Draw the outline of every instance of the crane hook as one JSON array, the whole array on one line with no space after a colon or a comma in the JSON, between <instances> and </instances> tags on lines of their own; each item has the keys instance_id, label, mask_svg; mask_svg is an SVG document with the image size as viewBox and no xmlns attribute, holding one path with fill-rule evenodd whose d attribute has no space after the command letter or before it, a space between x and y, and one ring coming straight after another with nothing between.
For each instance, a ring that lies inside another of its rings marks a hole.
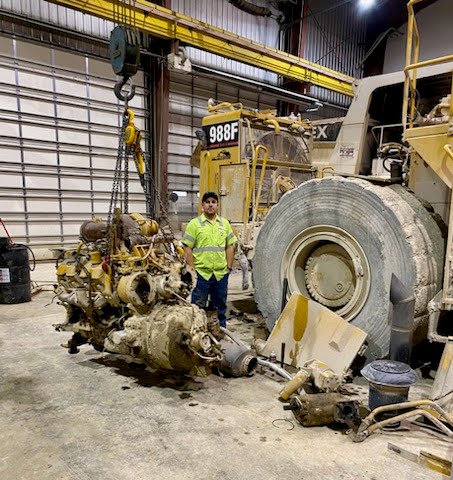
<instances>
[{"instance_id":1,"label":"crane hook","mask_svg":"<svg viewBox=\"0 0 453 480\"><path fill-rule=\"evenodd\" d=\"M124 75L123 79L117 82L114 87L114 92L116 97L121 101L128 102L134 97L135 93L135 85L132 84L132 80L130 83L130 91L125 95L124 96L121 92L123 88L127 83L131 77L125 76Z\"/></svg>"}]
</instances>

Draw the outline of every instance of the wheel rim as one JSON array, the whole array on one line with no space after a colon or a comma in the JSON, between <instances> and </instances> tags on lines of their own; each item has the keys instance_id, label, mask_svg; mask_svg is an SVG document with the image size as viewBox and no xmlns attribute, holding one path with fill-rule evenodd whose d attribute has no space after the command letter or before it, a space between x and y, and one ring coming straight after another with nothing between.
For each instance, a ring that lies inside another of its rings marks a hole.
<instances>
[{"instance_id":1,"label":"wheel rim","mask_svg":"<svg viewBox=\"0 0 453 480\"><path fill-rule=\"evenodd\" d=\"M350 321L359 313L366 301L370 290L370 270L368 261L364 252L359 243L343 229L328 225L318 225L304 230L291 241L284 254L281 271L281 278L288 278L288 293L301 292L319 303L332 309L346 320Z\"/></svg>"}]
</instances>

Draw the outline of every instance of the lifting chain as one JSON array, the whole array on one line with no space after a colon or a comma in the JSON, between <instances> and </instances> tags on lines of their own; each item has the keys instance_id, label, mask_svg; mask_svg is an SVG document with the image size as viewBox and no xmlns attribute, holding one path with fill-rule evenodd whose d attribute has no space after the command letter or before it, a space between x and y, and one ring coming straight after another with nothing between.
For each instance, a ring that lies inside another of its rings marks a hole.
<instances>
[{"instance_id":1,"label":"lifting chain","mask_svg":"<svg viewBox=\"0 0 453 480\"><path fill-rule=\"evenodd\" d=\"M124 135L128 122L129 116L127 112L127 108L124 113L120 133L119 143L116 163L115 167L113 183L107 220L107 226L108 230L107 235L107 241L108 253L111 254L113 250L113 241L115 236L113 231L115 223L114 218L114 213L117 207L119 190L121 185L121 180L123 169L123 165L128 162L126 149L126 145L124 141Z\"/></svg>"},{"instance_id":2,"label":"lifting chain","mask_svg":"<svg viewBox=\"0 0 453 480\"><path fill-rule=\"evenodd\" d=\"M121 188L122 190L122 210L126 215L129 211L129 165L130 157L134 156L140 182L148 208L152 208L156 198L159 204L160 216L159 221L164 221L166 226L172 237L174 236L168 217L167 210L161 198L154 179L149 170L144 168L143 153L140 146L141 134L133 123L134 114L128 107L126 102L121 126L117 157L115 169L107 221L108 228L107 239L107 245L109 254L113 254L115 247L114 242L116 235L115 229L116 221L115 214L118 204L118 199ZM164 236L170 244L171 242L164 231L163 231Z\"/></svg>"}]
</instances>

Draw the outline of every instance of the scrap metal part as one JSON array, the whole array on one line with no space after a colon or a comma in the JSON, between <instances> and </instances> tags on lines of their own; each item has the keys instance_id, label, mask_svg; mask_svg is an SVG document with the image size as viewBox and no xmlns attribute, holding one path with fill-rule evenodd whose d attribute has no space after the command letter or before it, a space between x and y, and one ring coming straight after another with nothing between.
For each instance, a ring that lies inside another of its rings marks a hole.
<instances>
[{"instance_id":1,"label":"scrap metal part","mask_svg":"<svg viewBox=\"0 0 453 480\"><path fill-rule=\"evenodd\" d=\"M448 437L453 439L453 418L444 410L434 402L429 400L419 400L415 401L385 405L375 408L367 417L363 419L357 431L352 430L347 433L354 442L361 442L374 432L383 428L411 418L423 416L426 418ZM390 412L394 413L392 417L381 421L376 421L377 416ZM396 411L401 411L405 412L398 415Z\"/></svg>"},{"instance_id":2,"label":"scrap metal part","mask_svg":"<svg viewBox=\"0 0 453 480\"><path fill-rule=\"evenodd\" d=\"M325 363L318 360L313 360L306 363L283 388L280 392L280 398L284 400L288 400L290 396L311 380L313 386L320 391L328 392L337 391L343 382L343 376L337 375Z\"/></svg>"},{"instance_id":3,"label":"scrap metal part","mask_svg":"<svg viewBox=\"0 0 453 480\"><path fill-rule=\"evenodd\" d=\"M160 231L156 221L146 219L138 214L121 215L117 212L115 225L111 230L99 219L83 223L81 230L81 240L76 249L66 251L63 260L57 267L58 284L55 289L56 295L67 311L66 322L54 326L59 331L69 331L75 333L68 343L69 353L77 353L79 345L88 343L98 350L136 357L152 367L178 371L201 376L208 375L213 367L223 366L234 375L250 374L257 361L245 347L238 349L233 341L220 341L224 336L216 323L207 319L206 312L185 300L192 286L192 275L184 266L182 249L172 238Z\"/></svg>"},{"instance_id":4,"label":"scrap metal part","mask_svg":"<svg viewBox=\"0 0 453 480\"><path fill-rule=\"evenodd\" d=\"M285 410L291 410L298 421L305 427L327 425L335 423L345 423L349 425L354 422L359 418L359 404L358 402L338 393L320 393L316 394L306 394L292 398L290 404L284 407Z\"/></svg>"}]
</instances>

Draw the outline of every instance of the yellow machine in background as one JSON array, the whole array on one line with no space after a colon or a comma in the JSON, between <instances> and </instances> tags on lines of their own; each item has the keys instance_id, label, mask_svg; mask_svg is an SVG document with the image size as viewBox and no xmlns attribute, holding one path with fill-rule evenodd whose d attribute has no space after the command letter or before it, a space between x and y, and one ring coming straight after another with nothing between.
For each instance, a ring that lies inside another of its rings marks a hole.
<instances>
[{"instance_id":1,"label":"yellow machine in background","mask_svg":"<svg viewBox=\"0 0 453 480\"><path fill-rule=\"evenodd\" d=\"M219 192L220 213L230 221L239 235L241 247L247 252L251 252L253 248L254 231L271 206L277 202L281 194L314 177L317 170L311 164L311 154L313 138L313 128L310 122L295 116L284 118L275 116L269 111L258 111L245 109L242 104L221 103L216 105L213 100L209 100L208 105L209 114L202 119L202 131L196 132L200 142L194 156L194 165L200 168L200 192L211 191Z\"/></svg>"},{"instance_id":2,"label":"yellow machine in background","mask_svg":"<svg viewBox=\"0 0 453 480\"><path fill-rule=\"evenodd\" d=\"M453 61L453 55L446 56L420 62L419 57L420 43L419 32L414 11L414 4L419 3L424 0L411 0L408 4L408 32L407 39L403 113L402 118L404 129L404 139L412 147L414 160L412 180L416 180L417 174L417 158L423 160L445 184L450 190L450 209L448 221L448 236L446 248L443 281L443 288L431 301L429 305L430 316L429 321L428 338L432 341L446 343L435 379L431 394L431 398L449 411L453 411L453 335L438 335L438 325L442 312L453 310L453 153L453 71L452 73L450 94L442 98L439 102L421 121L416 122L417 104L417 69L428 66L448 63Z\"/></svg>"},{"instance_id":3,"label":"yellow machine in background","mask_svg":"<svg viewBox=\"0 0 453 480\"><path fill-rule=\"evenodd\" d=\"M200 192L214 190L220 193L220 213L231 221L238 235L241 248L253 262L253 280L257 305L270 331L279 317L285 297L300 293L330 309L368 334L367 356L371 359L384 357L389 351L393 307L391 303L391 279L393 274L415 294L415 310L411 321L415 344L426 337L429 323L429 337L438 341L437 322L440 313L453 305L453 229L449 229L448 247L445 252L445 223L453 220L447 188L453 187L453 108L451 103L453 55L421 63L418 58L419 39L412 6L423 0L411 0L408 5L409 18L406 70L358 80L354 100L344 118L327 120L331 129L337 128L336 135L322 145L322 156L317 148L326 125L313 125L296 117L279 118L270 113L247 110L240 104L208 102L209 114L202 121L203 130L196 133L199 139ZM453 357L453 341L444 336L440 341L449 342Z\"/></svg>"}]
</instances>

